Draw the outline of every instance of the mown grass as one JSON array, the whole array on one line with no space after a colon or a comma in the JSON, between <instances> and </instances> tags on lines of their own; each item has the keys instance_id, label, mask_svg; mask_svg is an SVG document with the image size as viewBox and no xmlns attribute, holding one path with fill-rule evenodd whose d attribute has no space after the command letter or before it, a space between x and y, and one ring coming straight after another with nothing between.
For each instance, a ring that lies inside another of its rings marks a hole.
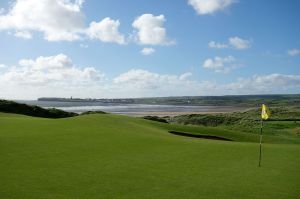
<instances>
[{"instance_id":1,"label":"mown grass","mask_svg":"<svg viewBox=\"0 0 300 199\"><path fill-rule=\"evenodd\" d=\"M95 114L63 119L47 119L9 114L0 114L0 198L99 198L247 198L299 198L300 192L300 175L299 171L300 161L300 145L283 143L295 143L270 135L265 136L265 143L263 147L263 160L261 169L257 167L258 149L258 135L217 128L213 128L167 124L135 118L106 114ZM169 129L187 132L217 135L235 139L235 142L229 142L188 138L168 134Z\"/></svg>"}]
</instances>

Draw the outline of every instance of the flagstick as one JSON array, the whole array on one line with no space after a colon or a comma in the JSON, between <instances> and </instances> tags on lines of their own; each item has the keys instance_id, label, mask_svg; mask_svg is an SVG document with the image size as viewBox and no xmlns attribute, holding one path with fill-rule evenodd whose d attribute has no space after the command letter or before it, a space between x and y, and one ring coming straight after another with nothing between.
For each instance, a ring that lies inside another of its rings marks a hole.
<instances>
[{"instance_id":1,"label":"flagstick","mask_svg":"<svg viewBox=\"0 0 300 199\"><path fill-rule=\"evenodd\" d=\"M261 122L260 135L260 147L259 162L259 168L261 166L261 162L262 150L262 137L263 125L263 121L261 118Z\"/></svg>"}]
</instances>

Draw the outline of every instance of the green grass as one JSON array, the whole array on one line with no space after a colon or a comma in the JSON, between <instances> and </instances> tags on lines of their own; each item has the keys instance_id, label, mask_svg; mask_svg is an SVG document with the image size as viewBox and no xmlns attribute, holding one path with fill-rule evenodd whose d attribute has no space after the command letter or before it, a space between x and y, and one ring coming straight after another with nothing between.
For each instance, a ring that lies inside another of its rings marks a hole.
<instances>
[{"instance_id":1,"label":"green grass","mask_svg":"<svg viewBox=\"0 0 300 199\"><path fill-rule=\"evenodd\" d=\"M300 147L297 143L298 137L294 137L299 130L297 126L289 128L288 132L293 136L282 137L270 134L264 137L263 153L262 168L257 168L258 150L258 135L230 130L225 130L220 127L213 128L167 124L135 118L106 114L95 114L63 119L48 119L0 113L0 198L44 199L51 198L59 199L74 198L202 198L241 198L245 199L266 198L300 198ZM174 130L202 134L216 135L234 139L236 142L230 142L189 138L169 134L168 130Z\"/></svg>"}]
</instances>

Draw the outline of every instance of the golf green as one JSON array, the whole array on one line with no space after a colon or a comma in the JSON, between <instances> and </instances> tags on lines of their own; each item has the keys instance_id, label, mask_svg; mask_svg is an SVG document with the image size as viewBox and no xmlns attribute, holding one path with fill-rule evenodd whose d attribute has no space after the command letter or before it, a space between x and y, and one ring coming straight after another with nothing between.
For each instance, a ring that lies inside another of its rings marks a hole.
<instances>
[{"instance_id":1,"label":"golf green","mask_svg":"<svg viewBox=\"0 0 300 199\"><path fill-rule=\"evenodd\" d=\"M164 124L137 118L107 114L95 114L62 119L47 119L0 113L0 198L44 199L51 198L59 199L74 198L174 198L241 198L245 199L266 198L300 198L300 145L290 143L286 141L280 142L280 138L266 136L263 145L262 167L258 168L258 136L214 128ZM235 141L212 140L180 136L168 133L168 131L176 131L189 132L224 137Z\"/></svg>"}]
</instances>

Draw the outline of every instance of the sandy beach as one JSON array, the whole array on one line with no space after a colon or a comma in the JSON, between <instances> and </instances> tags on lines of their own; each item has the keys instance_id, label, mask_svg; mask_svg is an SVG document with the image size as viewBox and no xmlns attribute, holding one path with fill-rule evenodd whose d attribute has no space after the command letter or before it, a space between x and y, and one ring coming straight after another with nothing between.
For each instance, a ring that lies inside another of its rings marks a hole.
<instances>
[{"instance_id":1,"label":"sandy beach","mask_svg":"<svg viewBox=\"0 0 300 199\"><path fill-rule=\"evenodd\" d=\"M213 114L222 113L227 113L223 111L221 111L219 112L140 112L124 113L119 113L122 115L127 115L136 117L151 116L157 116L161 117L168 116L174 117L175 116L181 115L198 114Z\"/></svg>"},{"instance_id":2,"label":"sandy beach","mask_svg":"<svg viewBox=\"0 0 300 199\"><path fill-rule=\"evenodd\" d=\"M204 111L206 112L200 111L188 111L190 112L182 111L174 111L170 112L164 111L146 112L135 112L117 113L118 114L123 115L127 115L136 117L151 116L156 116L163 117L168 116L172 117L181 115L198 114L211 114L228 113L238 111L243 111L249 109L247 108L238 108L230 110L210 111Z\"/></svg>"}]
</instances>

